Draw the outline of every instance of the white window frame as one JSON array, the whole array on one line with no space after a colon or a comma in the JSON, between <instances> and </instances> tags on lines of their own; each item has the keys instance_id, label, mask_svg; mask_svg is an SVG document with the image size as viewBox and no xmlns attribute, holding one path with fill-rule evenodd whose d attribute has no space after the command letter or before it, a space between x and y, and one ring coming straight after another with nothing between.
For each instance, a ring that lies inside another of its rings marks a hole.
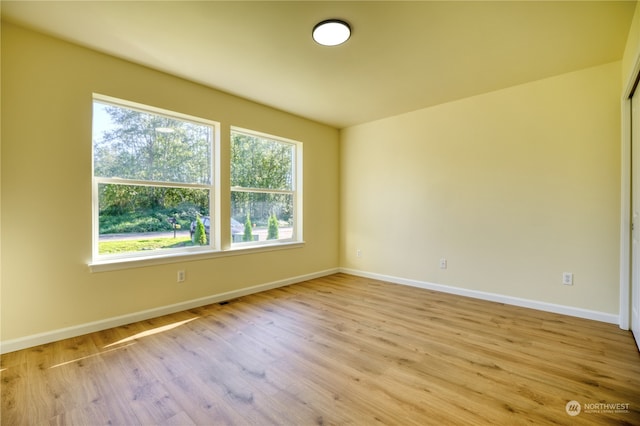
<instances>
[{"instance_id":1,"label":"white window frame","mask_svg":"<svg viewBox=\"0 0 640 426\"><path fill-rule=\"evenodd\" d=\"M292 186L291 190L279 190L260 188L249 188L234 186L230 187L230 192L241 192L271 194L284 194L291 195L293 199L293 226L291 238L285 239L243 242L231 242L232 249L241 249L249 247L271 246L292 243L301 243L303 240L302 232L303 228L302 223L302 156L303 144L298 141L257 131L239 127L231 126L229 139L231 143L233 133L239 133L254 137L266 139L272 141L293 146L292 171ZM229 162L231 169L231 158Z\"/></svg>"},{"instance_id":2,"label":"white window frame","mask_svg":"<svg viewBox=\"0 0 640 426\"><path fill-rule=\"evenodd\" d=\"M184 121L200 125L211 127L212 133L210 171L211 180L209 184L163 182L159 181L144 181L122 178L107 178L95 176L94 151L94 144L92 138L92 165L91 169L92 177L92 261L88 264L94 270L119 269L108 266L121 263L138 266L146 266L148 262L141 264L135 261L152 259L160 260L152 263L163 263L168 259L206 252L215 252L220 245L219 236L219 208L216 202L219 191L218 155L219 151L219 123L209 120L142 104L94 93L92 99L92 105L96 102ZM146 252L131 252L119 254L99 254L99 184L120 184L136 186L185 188L192 189L205 189L209 191L209 212L211 218L209 244L178 249L165 249Z\"/></svg>"}]
</instances>

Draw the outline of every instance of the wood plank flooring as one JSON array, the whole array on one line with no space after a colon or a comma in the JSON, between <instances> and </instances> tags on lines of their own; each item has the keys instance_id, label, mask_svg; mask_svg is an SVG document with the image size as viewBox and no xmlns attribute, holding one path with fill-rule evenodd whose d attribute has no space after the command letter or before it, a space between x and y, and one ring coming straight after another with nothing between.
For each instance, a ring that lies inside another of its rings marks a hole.
<instances>
[{"instance_id":1,"label":"wood plank flooring","mask_svg":"<svg viewBox=\"0 0 640 426\"><path fill-rule=\"evenodd\" d=\"M3 355L1 359L1 425L411 425L640 424L640 356L630 333L612 325L440 293L341 274L331 276L199 308ZM567 402L578 401L569 412L577 416L567 414Z\"/></svg>"}]
</instances>

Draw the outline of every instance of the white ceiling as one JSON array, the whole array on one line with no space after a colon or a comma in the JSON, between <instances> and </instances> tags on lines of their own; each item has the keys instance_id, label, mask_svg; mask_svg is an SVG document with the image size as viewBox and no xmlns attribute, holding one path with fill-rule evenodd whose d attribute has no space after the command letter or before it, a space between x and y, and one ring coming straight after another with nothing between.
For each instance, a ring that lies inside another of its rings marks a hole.
<instances>
[{"instance_id":1,"label":"white ceiling","mask_svg":"<svg viewBox=\"0 0 640 426\"><path fill-rule=\"evenodd\" d=\"M621 59L636 1L415 1L409 2L387 1L339 1L230 2L210 1L116 1L32 2L3 0L1 4L3 19L261 103L340 128L361 123ZM322 47L311 39L312 27L326 18L340 18L349 22L353 29L351 40L339 47Z\"/></svg>"}]
</instances>

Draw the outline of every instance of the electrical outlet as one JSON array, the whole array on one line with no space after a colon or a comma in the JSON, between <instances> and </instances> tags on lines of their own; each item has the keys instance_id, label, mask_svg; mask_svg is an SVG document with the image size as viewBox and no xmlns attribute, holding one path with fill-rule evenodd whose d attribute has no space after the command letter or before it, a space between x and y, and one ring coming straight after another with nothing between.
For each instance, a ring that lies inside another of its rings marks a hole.
<instances>
[{"instance_id":1,"label":"electrical outlet","mask_svg":"<svg viewBox=\"0 0 640 426\"><path fill-rule=\"evenodd\" d=\"M447 259L445 258L441 258L439 262L439 265L440 269L447 269Z\"/></svg>"},{"instance_id":2,"label":"electrical outlet","mask_svg":"<svg viewBox=\"0 0 640 426\"><path fill-rule=\"evenodd\" d=\"M573 274L569 272L564 272L562 276L562 281L563 285L573 285Z\"/></svg>"},{"instance_id":3,"label":"electrical outlet","mask_svg":"<svg viewBox=\"0 0 640 426\"><path fill-rule=\"evenodd\" d=\"M186 275L184 270L178 270L177 273L177 282L180 283L184 282L186 278Z\"/></svg>"},{"instance_id":4,"label":"electrical outlet","mask_svg":"<svg viewBox=\"0 0 640 426\"><path fill-rule=\"evenodd\" d=\"M362 256L362 251L359 249L357 249L356 252L356 257L361 258Z\"/></svg>"}]
</instances>

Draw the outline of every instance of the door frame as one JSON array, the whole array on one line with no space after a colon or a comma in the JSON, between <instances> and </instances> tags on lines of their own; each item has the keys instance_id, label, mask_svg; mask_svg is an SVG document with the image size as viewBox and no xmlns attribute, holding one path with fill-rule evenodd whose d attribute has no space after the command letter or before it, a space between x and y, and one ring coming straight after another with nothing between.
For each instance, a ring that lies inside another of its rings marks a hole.
<instances>
[{"instance_id":1,"label":"door frame","mask_svg":"<svg viewBox=\"0 0 640 426\"><path fill-rule=\"evenodd\" d=\"M620 291L619 328L626 330L630 330L631 312L630 308L631 284L631 199L632 195L631 188L631 99L640 78L640 52L636 57L635 64L622 93L621 106L621 187L620 252ZM640 92L636 95L640 96Z\"/></svg>"}]
</instances>

